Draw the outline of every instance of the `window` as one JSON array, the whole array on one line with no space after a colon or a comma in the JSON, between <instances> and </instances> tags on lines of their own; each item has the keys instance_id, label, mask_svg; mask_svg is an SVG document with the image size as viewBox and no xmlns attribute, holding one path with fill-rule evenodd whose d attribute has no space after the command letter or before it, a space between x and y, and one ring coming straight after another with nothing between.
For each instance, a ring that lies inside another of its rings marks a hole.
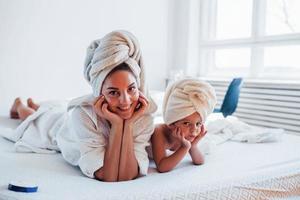
<instances>
[{"instance_id":1,"label":"window","mask_svg":"<svg viewBox=\"0 0 300 200\"><path fill-rule=\"evenodd\" d=\"M216 23L216 38L221 40L222 39L229 39L236 38L251 37L251 26L252 8L252 4L251 0L244 0L240 1L234 0L221 0L217 2ZM231 5L230 7L227 5Z\"/></svg>"},{"instance_id":2,"label":"window","mask_svg":"<svg viewBox=\"0 0 300 200\"><path fill-rule=\"evenodd\" d=\"M299 11L300 5L300 1L298 0L269 0L267 1L266 12L266 34L269 35L285 34L290 33L300 32L300 21L299 17L300 17Z\"/></svg>"},{"instance_id":3,"label":"window","mask_svg":"<svg viewBox=\"0 0 300 200\"><path fill-rule=\"evenodd\" d=\"M300 77L300 10L300 0L205 0L201 0L200 11L200 61L202 75L213 77L230 77L241 76L250 78L279 79L299 79Z\"/></svg>"}]
</instances>

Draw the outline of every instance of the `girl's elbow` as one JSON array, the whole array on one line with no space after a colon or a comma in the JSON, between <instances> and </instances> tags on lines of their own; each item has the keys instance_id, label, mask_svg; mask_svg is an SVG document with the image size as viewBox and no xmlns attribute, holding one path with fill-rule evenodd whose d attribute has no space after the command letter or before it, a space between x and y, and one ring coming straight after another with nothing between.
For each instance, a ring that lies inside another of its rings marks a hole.
<instances>
[{"instance_id":1,"label":"girl's elbow","mask_svg":"<svg viewBox=\"0 0 300 200\"><path fill-rule=\"evenodd\" d=\"M168 172L172 170L172 168L168 168L160 165L157 167L158 172L163 173Z\"/></svg>"},{"instance_id":2,"label":"girl's elbow","mask_svg":"<svg viewBox=\"0 0 300 200\"><path fill-rule=\"evenodd\" d=\"M201 160L197 160L193 161L193 164L196 165L203 165L205 163L204 159L199 159Z\"/></svg>"},{"instance_id":3,"label":"girl's elbow","mask_svg":"<svg viewBox=\"0 0 300 200\"><path fill-rule=\"evenodd\" d=\"M168 170L159 168L157 169L159 173L163 173L171 171L169 170Z\"/></svg>"}]
</instances>

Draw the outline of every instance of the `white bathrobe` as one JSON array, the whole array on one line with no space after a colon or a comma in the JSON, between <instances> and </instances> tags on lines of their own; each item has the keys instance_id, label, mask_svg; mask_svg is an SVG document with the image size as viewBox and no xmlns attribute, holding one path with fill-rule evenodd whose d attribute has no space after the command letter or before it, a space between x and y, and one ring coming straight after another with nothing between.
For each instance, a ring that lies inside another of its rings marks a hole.
<instances>
[{"instance_id":1,"label":"white bathrobe","mask_svg":"<svg viewBox=\"0 0 300 200\"><path fill-rule=\"evenodd\" d=\"M16 151L21 152L52 153L60 151L66 161L73 165L78 166L85 175L94 179L94 172L103 166L105 147L107 145L110 129L108 122L105 120L97 117L92 107L94 97L91 94L71 101L66 112L67 107L62 105L49 104L42 104L38 111L31 115L24 121L12 132L1 133L3 136L15 142L15 147ZM152 113L156 110L156 106L153 101L149 97L150 106L145 115L140 118L134 125L133 131L134 143L134 151L138 163L141 176L147 174L149 162L147 153L145 149L149 144L149 141L154 129Z\"/></svg>"},{"instance_id":2,"label":"white bathrobe","mask_svg":"<svg viewBox=\"0 0 300 200\"><path fill-rule=\"evenodd\" d=\"M93 105L94 99L100 95L103 82L110 72L121 63L126 63L129 68L135 77L140 91L147 97L147 91L145 85L145 76L143 61L139 44L136 38L132 33L122 30L111 32L100 39L92 42L88 48L84 68L84 75L86 79L92 87L93 91L93 95L84 96L71 101L68 107L51 104L45 104L40 107L37 112L28 117L13 133L0 132L1 135L15 142L16 151L25 152L50 153L61 151L64 158L71 164L76 166L78 165L84 174L90 177L94 177L94 172L102 166L103 162L106 144L109 137L110 129L108 123L103 119L98 119L93 109ZM150 105L145 115L135 122L133 129L134 145L134 151L139 167L141 176L147 174L148 164L149 163L145 147L147 146L154 129L152 114L156 109L155 103L148 97Z\"/></svg>"}]
</instances>

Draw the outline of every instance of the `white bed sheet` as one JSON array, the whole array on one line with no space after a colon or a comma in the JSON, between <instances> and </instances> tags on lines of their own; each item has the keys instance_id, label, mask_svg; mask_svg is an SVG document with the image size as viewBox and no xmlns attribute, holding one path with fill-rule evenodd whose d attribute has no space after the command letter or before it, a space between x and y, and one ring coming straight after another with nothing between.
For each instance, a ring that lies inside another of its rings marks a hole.
<instances>
[{"instance_id":1,"label":"white bed sheet","mask_svg":"<svg viewBox=\"0 0 300 200\"><path fill-rule=\"evenodd\" d=\"M31 200L78 199L169 199L236 199L242 197L248 199L258 199L258 196L263 196L261 188L266 186L274 192L276 190L284 196L286 191L290 191L292 194L297 195L300 189L300 137L285 134L280 142L255 144L241 143L228 141L218 146L211 154L206 156L206 161L204 165L198 166L192 165L189 156L174 170L168 173L160 174L155 171L153 161L149 170L149 175L132 181L113 183L106 183L88 178L81 174L79 169L68 164L64 161L60 154L47 155L43 154L25 153L15 153L13 147L13 143L0 137L0 200L4 199ZM20 193L7 190L8 183L12 180L28 180L38 183L39 189L37 193ZM16 126L17 122L2 117L0 120L0 126ZM253 196L253 191L256 187L260 188L257 194ZM248 187L251 189L249 193L245 193ZM279 197L275 193L275 197Z\"/></svg>"}]
</instances>

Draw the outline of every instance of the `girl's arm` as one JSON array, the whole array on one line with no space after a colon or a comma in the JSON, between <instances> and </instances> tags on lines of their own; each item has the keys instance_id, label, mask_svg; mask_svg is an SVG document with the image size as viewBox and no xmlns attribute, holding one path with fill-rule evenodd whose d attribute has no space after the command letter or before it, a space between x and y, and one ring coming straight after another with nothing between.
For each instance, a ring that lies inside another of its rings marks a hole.
<instances>
[{"instance_id":1,"label":"girl's arm","mask_svg":"<svg viewBox=\"0 0 300 200\"><path fill-rule=\"evenodd\" d=\"M123 120L115 114L109 111L108 109L108 105L107 103L103 103L104 101L104 97L100 97L98 101L97 100L94 106L94 107L97 114L98 115L110 121L111 125L108 144L107 144L104 156L104 162L102 167L94 173L95 177L100 180L107 181L109 182L118 181L119 168L120 154L122 142L123 132Z\"/></svg>"},{"instance_id":2,"label":"girl's arm","mask_svg":"<svg viewBox=\"0 0 300 200\"><path fill-rule=\"evenodd\" d=\"M200 165L204 163L204 157L200 151L197 147L196 145L195 147L191 147L191 150L190 148L189 153L192 159L194 165Z\"/></svg>"},{"instance_id":3,"label":"girl's arm","mask_svg":"<svg viewBox=\"0 0 300 200\"><path fill-rule=\"evenodd\" d=\"M200 151L197 146L199 141L204 137L207 132L205 129L204 125L202 125L201 128L201 130L199 134L194 140L191 144L191 150L190 148L189 153L192 159L193 163L193 164L198 165L200 165L204 163L204 157Z\"/></svg>"},{"instance_id":4,"label":"girl's arm","mask_svg":"<svg viewBox=\"0 0 300 200\"><path fill-rule=\"evenodd\" d=\"M183 158L189 150L191 146L191 144L186 143L182 143L181 147L177 150L171 155L170 156L166 156L165 147L166 140L164 135L163 132L163 128L161 127L157 127L151 139L152 145L153 154L153 158L156 164L158 171L164 173L162 172L167 172L173 169ZM175 134L180 134L180 130L178 129L177 129Z\"/></svg>"}]
</instances>

